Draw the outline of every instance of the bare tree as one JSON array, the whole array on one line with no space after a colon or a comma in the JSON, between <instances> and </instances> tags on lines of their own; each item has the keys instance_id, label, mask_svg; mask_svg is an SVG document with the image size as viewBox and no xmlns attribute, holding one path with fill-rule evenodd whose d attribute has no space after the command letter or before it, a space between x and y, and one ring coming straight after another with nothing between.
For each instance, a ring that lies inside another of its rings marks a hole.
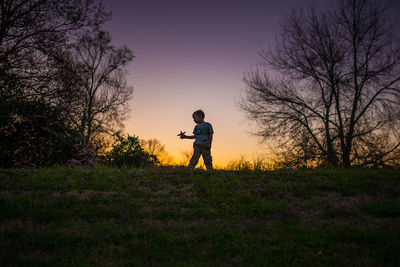
<instances>
[{"instance_id":1,"label":"bare tree","mask_svg":"<svg viewBox=\"0 0 400 267\"><path fill-rule=\"evenodd\" d=\"M158 159L162 165L172 165L174 164L174 160L172 156L166 151L165 146L159 140L155 139L149 139L147 140L141 140L141 143L145 151L146 151L153 155L156 155Z\"/></svg>"},{"instance_id":2,"label":"bare tree","mask_svg":"<svg viewBox=\"0 0 400 267\"><path fill-rule=\"evenodd\" d=\"M162 145L160 141L156 139L150 139L146 140L141 140L142 145L146 151L150 153L151 154L157 155L161 154L166 153L165 146L166 145Z\"/></svg>"},{"instance_id":3,"label":"bare tree","mask_svg":"<svg viewBox=\"0 0 400 267\"><path fill-rule=\"evenodd\" d=\"M127 84L125 76L125 67L134 57L130 49L126 47L116 48L111 44L111 39L109 33L100 30L96 30L82 35L78 42L72 46L70 53L64 53L59 56L55 64L58 68L57 76L60 83L59 94L66 97L57 97L59 104L63 106L65 111L75 128L79 129L82 139L85 144L90 144L103 134L113 134L117 128L122 127L122 122L126 115L128 110L128 102L133 92L133 88Z\"/></svg>"},{"instance_id":4,"label":"bare tree","mask_svg":"<svg viewBox=\"0 0 400 267\"><path fill-rule=\"evenodd\" d=\"M66 0L0 0L0 91L2 100L11 102L17 97L21 99L32 98L45 95L41 90L48 89L46 84L50 78L48 72L48 59L54 50L60 50L67 44L69 39L81 31L98 26L110 18L110 14L106 12L101 4L95 4L93 0L78 0L74 1Z\"/></svg>"},{"instance_id":5,"label":"bare tree","mask_svg":"<svg viewBox=\"0 0 400 267\"><path fill-rule=\"evenodd\" d=\"M73 41L84 32L98 28L110 18L110 13L106 12L100 1L87 0L0 0L0 148L0 160L3 167L45 166L56 163L61 165L71 159L76 159L83 163L84 158L92 160L95 155L92 150L80 145L79 135L71 125L70 120L61 111L63 106L54 105L62 101L66 102L66 94L60 95L56 85L55 78L58 73L53 64L55 57L66 52ZM77 79L68 79L71 85Z\"/></svg>"},{"instance_id":6,"label":"bare tree","mask_svg":"<svg viewBox=\"0 0 400 267\"><path fill-rule=\"evenodd\" d=\"M306 154L313 153L315 159L334 166L375 165L388 159L399 151L400 89L400 44L386 15L390 2L373 0L336 0L332 11L318 12L312 7L307 12L293 11L281 28L281 33L277 36L275 48L261 52L265 65L244 75L247 89L240 105L248 116L260 127L257 134L265 139L280 140L279 144L289 150L300 148Z\"/></svg>"}]
</instances>

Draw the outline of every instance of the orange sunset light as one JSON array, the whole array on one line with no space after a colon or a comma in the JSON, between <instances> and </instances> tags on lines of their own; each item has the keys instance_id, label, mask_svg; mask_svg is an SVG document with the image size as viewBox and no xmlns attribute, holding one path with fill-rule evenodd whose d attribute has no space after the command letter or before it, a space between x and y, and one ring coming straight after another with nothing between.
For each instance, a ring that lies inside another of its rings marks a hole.
<instances>
[{"instance_id":1,"label":"orange sunset light","mask_svg":"<svg viewBox=\"0 0 400 267\"><path fill-rule=\"evenodd\" d=\"M205 120L212 124L215 132L212 149L214 165L222 167L229 163L242 157L250 161L259 156L269 152L267 148L259 143L257 139L250 134L253 130L237 104L245 86L243 79L244 73L262 61L258 53L260 49L273 41L274 32L279 26L279 21L285 11L302 6L303 1L273 1L273 4L267 4L263 1L250 1L245 4L241 1L130 1L105 1L106 7L113 12L113 19L107 23L106 28L112 33L114 42L129 46L136 57L128 69L128 83L134 87L133 99L129 102L131 108L129 119L125 121L125 132L146 140L154 138L160 141L165 147L168 153L174 157L176 162L181 162L183 153L193 153L192 140L181 140L176 136L181 130L191 134L195 125L191 116L195 110L202 109L205 113Z\"/></svg>"}]
</instances>

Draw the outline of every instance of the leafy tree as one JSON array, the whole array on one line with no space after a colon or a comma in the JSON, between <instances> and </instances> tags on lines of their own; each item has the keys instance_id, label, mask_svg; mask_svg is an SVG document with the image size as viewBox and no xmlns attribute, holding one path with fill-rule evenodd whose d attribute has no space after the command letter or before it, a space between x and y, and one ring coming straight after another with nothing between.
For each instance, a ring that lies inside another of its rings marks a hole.
<instances>
[{"instance_id":1,"label":"leafy tree","mask_svg":"<svg viewBox=\"0 0 400 267\"><path fill-rule=\"evenodd\" d=\"M83 80L93 73L87 73L88 66L78 61L61 70L60 58L71 54L71 48L77 46L76 39L83 48L91 45L89 41L82 41L89 38L87 32L100 32L100 26L111 17L105 10L102 4L93 0L0 0L0 141L2 149L0 153L2 167L11 167L42 166L58 163L62 164L71 159L80 164L90 163L94 155L92 147L88 147L87 137L99 132L97 122L99 115L86 116L78 125L84 127L77 127L74 115L84 110L75 105L76 99L85 100L82 87L76 86L83 84ZM91 99L92 106L97 106L89 111L102 112L109 115L104 121L115 122L112 110L116 110L115 106L104 106L102 101L106 102L110 99L101 94L99 98ZM119 86L124 83L122 74L117 75L118 70L104 78L103 84ZM109 45L109 35L103 33L104 38L92 39ZM87 130L87 124L92 125L94 129ZM121 100L117 94L113 97ZM109 66L118 63L110 62ZM75 75L81 72L85 75ZM68 86L61 86L68 82Z\"/></svg>"},{"instance_id":2,"label":"leafy tree","mask_svg":"<svg viewBox=\"0 0 400 267\"><path fill-rule=\"evenodd\" d=\"M145 151L141 145L138 137L128 135L125 139L118 134L116 136L116 141L113 146L111 151L106 155L107 161L111 164L119 167L123 166L142 167L153 165L158 163L158 157Z\"/></svg>"},{"instance_id":3,"label":"leafy tree","mask_svg":"<svg viewBox=\"0 0 400 267\"><path fill-rule=\"evenodd\" d=\"M81 160L82 156L82 149L78 149L76 145L79 141L79 133L71 129L67 120L59 115L59 109L53 107L46 103L37 101L31 102L24 101L13 105L8 105L9 111L5 113L0 114L1 125L0 130L0 145L1 149L0 156L0 168L6 168L17 167L24 168L48 166L54 164L65 164L71 159ZM2 103L4 108L8 104Z\"/></svg>"},{"instance_id":4,"label":"leafy tree","mask_svg":"<svg viewBox=\"0 0 400 267\"><path fill-rule=\"evenodd\" d=\"M390 6L388 1L366 0L336 0L333 10L319 12L312 8L304 12L298 10L293 12L283 24L274 48L260 52L265 64L261 67L244 75L247 88L241 106L246 113L260 128L256 134L267 140L273 139L282 148L289 153L297 151L300 158L337 166L348 167L352 165L373 166L384 166L393 159L400 149L399 135L400 107L400 44L386 13Z\"/></svg>"}]
</instances>

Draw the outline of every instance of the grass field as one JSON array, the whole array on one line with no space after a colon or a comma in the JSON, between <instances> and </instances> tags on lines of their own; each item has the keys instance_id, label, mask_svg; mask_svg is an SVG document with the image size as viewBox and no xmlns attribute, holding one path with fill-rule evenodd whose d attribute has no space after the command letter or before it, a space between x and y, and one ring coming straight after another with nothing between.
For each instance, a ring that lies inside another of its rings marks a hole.
<instances>
[{"instance_id":1,"label":"grass field","mask_svg":"<svg viewBox=\"0 0 400 267\"><path fill-rule=\"evenodd\" d=\"M240 171L189 171L179 168L159 168L147 169L112 169L108 168L86 169L65 169L61 168L30 170L0 170L0 266L218 266L400 266L400 170L286 170L266 172Z\"/></svg>"}]
</instances>

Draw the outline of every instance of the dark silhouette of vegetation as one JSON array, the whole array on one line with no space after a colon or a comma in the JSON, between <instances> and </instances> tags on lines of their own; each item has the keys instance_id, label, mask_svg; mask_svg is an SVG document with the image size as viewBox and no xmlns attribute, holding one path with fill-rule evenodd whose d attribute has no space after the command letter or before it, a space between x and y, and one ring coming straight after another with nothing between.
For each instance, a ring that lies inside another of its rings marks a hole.
<instances>
[{"instance_id":1,"label":"dark silhouette of vegetation","mask_svg":"<svg viewBox=\"0 0 400 267\"><path fill-rule=\"evenodd\" d=\"M317 11L311 8L306 11L294 10L283 25L274 48L262 51L261 55L265 64L245 75L247 90L241 106L251 120L257 123L259 130L256 134L266 140L273 140L282 153L293 163L304 165L359 166L386 167L395 164L399 156L400 146L400 101L400 44L386 13L390 6L388 1L364 0L337 0L333 9L328 11Z\"/></svg>"},{"instance_id":2,"label":"dark silhouette of vegetation","mask_svg":"<svg viewBox=\"0 0 400 267\"><path fill-rule=\"evenodd\" d=\"M105 139L104 135L109 135L121 128L127 109L127 103L133 89L126 84L124 68L133 58L132 52L126 47L116 48L112 45L110 35L101 29L102 24L111 18L110 13L105 11L103 5L92 0L61 1L45 0L20 0L10 1L0 0L0 141L2 149L0 153L1 167L36 167L57 164L75 164L80 165L91 164L96 160L99 143Z\"/></svg>"},{"instance_id":3,"label":"dark silhouette of vegetation","mask_svg":"<svg viewBox=\"0 0 400 267\"><path fill-rule=\"evenodd\" d=\"M100 136L106 134L110 135L122 128L122 122L128 112L127 102L130 98L133 92L133 88L127 85L124 68L134 57L132 53L127 47L115 48L111 43L111 38L109 33L99 30L84 33L79 39L78 42L73 44L69 50L60 55L56 59L55 66L60 84L58 93L61 96L67 95L67 98L59 98L59 105L63 107L74 127L79 131L82 138L82 142L87 145L91 145L97 141Z\"/></svg>"},{"instance_id":4,"label":"dark silhouette of vegetation","mask_svg":"<svg viewBox=\"0 0 400 267\"><path fill-rule=\"evenodd\" d=\"M160 164L165 165L173 165L174 163L174 158L169 154L165 148L165 144L164 146L158 139L153 138L153 139L144 140L140 140L142 146L144 150L153 155L156 155L158 160L159 160Z\"/></svg>"},{"instance_id":5,"label":"dark silhouette of vegetation","mask_svg":"<svg viewBox=\"0 0 400 267\"><path fill-rule=\"evenodd\" d=\"M26 101L12 105L2 104L2 110L10 108L9 112L1 114L1 125L4 126L0 128L0 145L1 149L0 158L0 167L4 168L17 167L31 167L42 166L52 164L61 164L72 158L78 158L75 145L78 141L79 135L69 127L68 123L64 118L59 116L59 110L45 103Z\"/></svg>"},{"instance_id":6,"label":"dark silhouette of vegetation","mask_svg":"<svg viewBox=\"0 0 400 267\"><path fill-rule=\"evenodd\" d=\"M69 43L71 39L82 31L86 31L92 28L97 28L110 17L101 4L94 4L94 0L79 0L75 1L63 0L58 1L50 0L18 0L12 1L0 0L0 78L1 90L0 94L2 102L11 102L16 100L33 100L43 97L50 97L53 89L51 82L52 69L47 66L54 54L64 49Z\"/></svg>"},{"instance_id":7,"label":"dark silhouette of vegetation","mask_svg":"<svg viewBox=\"0 0 400 267\"><path fill-rule=\"evenodd\" d=\"M111 151L107 153L106 158L108 163L114 166L120 167L124 166L137 167L142 167L151 166L159 163L157 156L145 151L140 142L138 137L129 135L125 138L118 134L114 137L116 137L116 142L114 143Z\"/></svg>"}]
</instances>

